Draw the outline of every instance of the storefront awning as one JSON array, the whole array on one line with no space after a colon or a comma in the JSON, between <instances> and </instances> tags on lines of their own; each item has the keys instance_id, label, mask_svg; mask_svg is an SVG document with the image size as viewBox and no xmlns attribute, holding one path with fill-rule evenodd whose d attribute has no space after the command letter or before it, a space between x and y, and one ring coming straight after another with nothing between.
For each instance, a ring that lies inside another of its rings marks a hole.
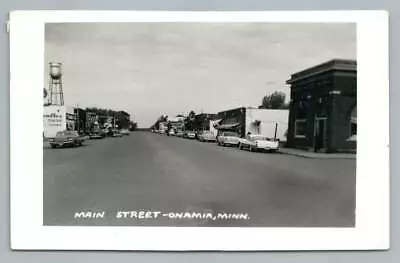
<instances>
[{"instance_id":1,"label":"storefront awning","mask_svg":"<svg viewBox=\"0 0 400 263\"><path fill-rule=\"evenodd\" d=\"M215 128L218 129L224 130L225 129L232 129L237 127L241 124L239 123L233 123L231 124L224 124L216 125Z\"/></svg>"}]
</instances>

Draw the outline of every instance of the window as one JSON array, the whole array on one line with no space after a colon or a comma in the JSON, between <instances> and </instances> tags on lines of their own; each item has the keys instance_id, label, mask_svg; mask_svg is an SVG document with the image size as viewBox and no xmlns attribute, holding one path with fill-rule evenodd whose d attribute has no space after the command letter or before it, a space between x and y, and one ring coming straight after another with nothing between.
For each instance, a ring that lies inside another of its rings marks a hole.
<instances>
[{"instance_id":1,"label":"window","mask_svg":"<svg viewBox=\"0 0 400 263\"><path fill-rule=\"evenodd\" d=\"M350 136L357 135L357 123L353 123L353 122L351 123Z\"/></svg>"},{"instance_id":2,"label":"window","mask_svg":"<svg viewBox=\"0 0 400 263\"><path fill-rule=\"evenodd\" d=\"M299 119L295 120L295 137L298 138L304 138L306 137L307 123L305 119Z\"/></svg>"},{"instance_id":3,"label":"window","mask_svg":"<svg viewBox=\"0 0 400 263\"><path fill-rule=\"evenodd\" d=\"M350 132L349 136L348 141L356 141L357 133L357 109L355 106L351 113L350 118Z\"/></svg>"}]
</instances>

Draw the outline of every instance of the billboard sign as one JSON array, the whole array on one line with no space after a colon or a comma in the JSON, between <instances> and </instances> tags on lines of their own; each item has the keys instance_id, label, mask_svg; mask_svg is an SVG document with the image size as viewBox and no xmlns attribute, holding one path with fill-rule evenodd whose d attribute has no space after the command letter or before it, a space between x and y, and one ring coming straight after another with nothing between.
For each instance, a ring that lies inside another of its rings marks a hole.
<instances>
[{"instance_id":1,"label":"billboard sign","mask_svg":"<svg viewBox=\"0 0 400 263\"><path fill-rule=\"evenodd\" d=\"M43 114L43 122L44 136L47 137L55 137L55 136L58 131L62 131L66 129L66 111L64 106L63 106L49 105L51 106L46 106L42 109L44 109Z\"/></svg>"}]
</instances>

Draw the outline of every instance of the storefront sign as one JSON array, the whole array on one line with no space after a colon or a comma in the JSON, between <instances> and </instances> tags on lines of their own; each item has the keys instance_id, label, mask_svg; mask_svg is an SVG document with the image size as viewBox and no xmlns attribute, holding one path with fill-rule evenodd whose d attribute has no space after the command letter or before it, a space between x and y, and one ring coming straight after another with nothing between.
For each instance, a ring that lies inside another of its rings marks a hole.
<instances>
[{"instance_id":1,"label":"storefront sign","mask_svg":"<svg viewBox=\"0 0 400 263\"><path fill-rule=\"evenodd\" d=\"M49 105L51 106L45 106L43 112L43 122L44 136L47 137L54 137L58 131L62 131L66 129L66 118L65 107L63 106L55 106Z\"/></svg>"}]
</instances>

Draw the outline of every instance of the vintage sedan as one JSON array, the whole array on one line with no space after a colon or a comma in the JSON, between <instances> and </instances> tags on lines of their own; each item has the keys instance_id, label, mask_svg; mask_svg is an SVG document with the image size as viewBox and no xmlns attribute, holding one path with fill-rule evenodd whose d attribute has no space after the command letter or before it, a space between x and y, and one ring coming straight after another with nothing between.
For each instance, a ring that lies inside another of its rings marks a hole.
<instances>
[{"instance_id":1,"label":"vintage sedan","mask_svg":"<svg viewBox=\"0 0 400 263\"><path fill-rule=\"evenodd\" d=\"M176 132L176 136L179 137L183 137L184 136L184 132L183 131L179 131L179 130Z\"/></svg>"},{"instance_id":2,"label":"vintage sedan","mask_svg":"<svg viewBox=\"0 0 400 263\"><path fill-rule=\"evenodd\" d=\"M127 129L122 129L118 132L120 132L120 134L125 135L130 135L130 131Z\"/></svg>"},{"instance_id":3,"label":"vintage sedan","mask_svg":"<svg viewBox=\"0 0 400 263\"><path fill-rule=\"evenodd\" d=\"M170 129L168 132L168 135L171 136L175 136L176 134L174 129Z\"/></svg>"},{"instance_id":4,"label":"vintage sedan","mask_svg":"<svg viewBox=\"0 0 400 263\"><path fill-rule=\"evenodd\" d=\"M214 132L209 131L205 131L198 135L198 137L199 141L204 142L216 142L216 136Z\"/></svg>"},{"instance_id":5,"label":"vintage sedan","mask_svg":"<svg viewBox=\"0 0 400 263\"><path fill-rule=\"evenodd\" d=\"M89 138L92 139L101 139L105 137L106 135L106 133L102 130L97 130L89 134Z\"/></svg>"},{"instance_id":6,"label":"vintage sedan","mask_svg":"<svg viewBox=\"0 0 400 263\"><path fill-rule=\"evenodd\" d=\"M123 136L118 129L114 129L113 131L112 129L112 137L122 137Z\"/></svg>"},{"instance_id":7,"label":"vintage sedan","mask_svg":"<svg viewBox=\"0 0 400 263\"><path fill-rule=\"evenodd\" d=\"M113 136L113 130L110 128L107 128L103 129L103 131L104 132L106 136Z\"/></svg>"},{"instance_id":8,"label":"vintage sedan","mask_svg":"<svg viewBox=\"0 0 400 263\"><path fill-rule=\"evenodd\" d=\"M196 137L196 133L193 131L189 131L186 133L186 137L189 139L195 139Z\"/></svg>"},{"instance_id":9,"label":"vintage sedan","mask_svg":"<svg viewBox=\"0 0 400 263\"><path fill-rule=\"evenodd\" d=\"M223 146L238 146L239 142L239 135L235 132L222 132L221 134L217 136L217 141L218 145Z\"/></svg>"},{"instance_id":10,"label":"vintage sedan","mask_svg":"<svg viewBox=\"0 0 400 263\"><path fill-rule=\"evenodd\" d=\"M99 132L95 132L90 134L89 133L89 138L92 139L101 139L105 137Z\"/></svg>"},{"instance_id":11,"label":"vintage sedan","mask_svg":"<svg viewBox=\"0 0 400 263\"><path fill-rule=\"evenodd\" d=\"M244 138L239 140L239 149L246 149L250 151L262 151L275 152L279 150L279 141L260 135L249 135Z\"/></svg>"},{"instance_id":12,"label":"vintage sedan","mask_svg":"<svg viewBox=\"0 0 400 263\"><path fill-rule=\"evenodd\" d=\"M63 131L57 132L57 133L55 137L49 139L49 143L52 148L61 147L67 147L82 146L84 141L85 141L85 137L80 136L77 131L71 131L65 130L67 131Z\"/></svg>"}]
</instances>

